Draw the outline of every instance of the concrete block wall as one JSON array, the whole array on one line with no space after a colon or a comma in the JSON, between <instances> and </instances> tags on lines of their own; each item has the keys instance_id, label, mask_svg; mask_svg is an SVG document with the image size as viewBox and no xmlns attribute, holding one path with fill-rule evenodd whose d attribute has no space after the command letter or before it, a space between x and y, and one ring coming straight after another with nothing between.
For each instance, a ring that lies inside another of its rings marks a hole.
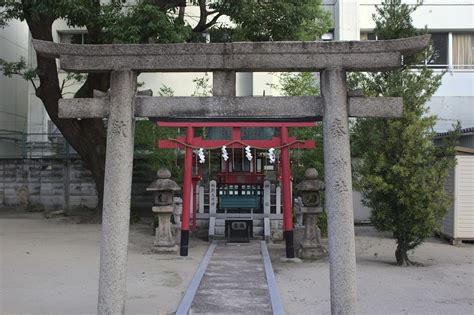
<instances>
[{"instance_id":1,"label":"concrete block wall","mask_svg":"<svg viewBox=\"0 0 474 315\"><path fill-rule=\"evenodd\" d=\"M56 159L6 159L0 161L0 192L3 196L2 205L13 207L17 206L22 208L26 207L38 209L53 210L67 209L75 207L95 207L97 203L97 196L93 179L89 171L83 167L83 163L79 160L75 159L62 160Z\"/></svg>"},{"instance_id":2,"label":"concrete block wall","mask_svg":"<svg viewBox=\"0 0 474 315\"><path fill-rule=\"evenodd\" d=\"M98 200L94 181L92 175L80 159L0 159L0 206L16 207L20 210L27 208L34 210L44 209L48 211L74 209L80 207L95 208ZM147 167L143 160L135 160L132 193L132 207L143 211L150 210L152 205L152 195L146 192L146 188L154 179L154 172Z\"/></svg>"}]
</instances>

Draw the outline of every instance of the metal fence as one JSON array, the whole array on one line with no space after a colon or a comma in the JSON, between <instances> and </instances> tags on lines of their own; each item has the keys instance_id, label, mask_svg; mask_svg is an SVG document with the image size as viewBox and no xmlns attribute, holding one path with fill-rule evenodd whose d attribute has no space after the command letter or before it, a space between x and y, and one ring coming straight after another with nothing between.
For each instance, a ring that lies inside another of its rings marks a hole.
<instances>
[{"instance_id":1,"label":"metal fence","mask_svg":"<svg viewBox=\"0 0 474 315\"><path fill-rule=\"evenodd\" d=\"M77 152L72 148L61 134L55 133L34 133L12 132L0 132L0 158L56 158L60 159L76 157L78 156Z\"/></svg>"}]
</instances>

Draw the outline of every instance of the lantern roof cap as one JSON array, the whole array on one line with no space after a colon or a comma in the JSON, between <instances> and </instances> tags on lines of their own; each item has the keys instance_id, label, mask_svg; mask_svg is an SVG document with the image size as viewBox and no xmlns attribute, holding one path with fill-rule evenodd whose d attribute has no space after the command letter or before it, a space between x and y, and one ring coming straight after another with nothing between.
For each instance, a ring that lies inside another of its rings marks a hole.
<instances>
[{"instance_id":1,"label":"lantern roof cap","mask_svg":"<svg viewBox=\"0 0 474 315\"><path fill-rule=\"evenodd\" d=\"M305 172L305 179L296 186L296 189L300 191L318 191L324 189L324 184L323 182L319 180L319 175L316 169L314 168L308 168Z\"/></svg>"},{"instance_id":2,"label":"lantern roof cap","mask_svg":"<svg viewBox=\"0 0 474 315\"><path fill-rule=\"evenodd\" d=\"M146 190L149 191L180 191L181 189L178 184L174 181L170 179L171 175L171 173L168 169L164 168L160 168L157 172L157 180L156 180L149 185Z\"/></svg>"}]
</instances>

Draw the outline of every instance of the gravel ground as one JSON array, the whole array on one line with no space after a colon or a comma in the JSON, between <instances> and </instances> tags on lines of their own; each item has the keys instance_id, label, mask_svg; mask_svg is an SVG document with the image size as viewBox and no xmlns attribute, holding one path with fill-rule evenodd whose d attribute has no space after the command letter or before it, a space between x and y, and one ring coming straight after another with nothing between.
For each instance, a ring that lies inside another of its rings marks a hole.
<instances>
[{"instance_id":1,"label":"gravel ground","mask_svg":"<svg viewBox=\"0 0 474 315\"><path fill-rule=\"evenodd\" d=\"M2 214L0 220L0 314L96 314L99 259L100 225L76 224L67 218L44 219L42 215L24 215L20 218L17 214L10 216ZM358 285L358 306L360 314L474 314L474 244L466 244L455 247L442 240L430 239L411 256L413 260L422 263L423 267L398 267L393 264L394 241L368 227L356 227L356 234ZM131 229L129 250L127 314L169 314L174 312L206 249L208 243L191 239L190 256L194 259L184 260L165 255L158 255L149 253L153 240L149 225L135 224ZM277 282L287 314L329 314L329 266L327 260L296 264L279 262L285 251L282 245L269 245Z\"/></svg>"},{"instance_id":2,"label":"gravel ground","mask_svg":"<svg viewBox=\"0 0 474 315\"><path fill-rule=\"evenodd\" d=\"M466 244L456 247L443 240L432 238L418 248L415 253L410 255L411 259L424 265L420 267L399 267L394 264L395 241L386 235L376 232L371 226L356 227L356 244L358 291L358 313L363 314L474 314L474 243ZM279 257L284 256L284 250L279 246L272 246L272 261L279 289L287 314L330 314L329 273L329 264L327 260L297 264L280 262Z\"/></svg>"}]
</instances>

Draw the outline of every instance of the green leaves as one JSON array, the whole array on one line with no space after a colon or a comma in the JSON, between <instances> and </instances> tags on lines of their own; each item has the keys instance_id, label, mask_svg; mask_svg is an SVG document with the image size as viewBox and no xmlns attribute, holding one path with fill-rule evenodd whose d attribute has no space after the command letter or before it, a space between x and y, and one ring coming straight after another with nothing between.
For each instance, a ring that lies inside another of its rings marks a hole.
<instances>
[{"instance_id":1,"label":"green leaves","mask_svg":"<svg viewBox=\"0 0 474 315\"><path fill-rule=\"evenodd\" d=\"M135 154L146 160L151 170L157 170L162 167L165 167L169 169L173 175L173 179L179 182L181 181L181 176L182 170L177 164L177 151L169 149L156 149L156 141L163 139L176 138L177 134L177 128L166 128L162 127L158 128L152 121L146 120L140 120L136 122L135 137Z\"/></svg>"},{"instance_id":2,"label":"green leaves","mask_svg":"<svg viewBox=\"0 0 474 315\"><path fill-rule=\"evenodd\" d=\"M290 40L318 40L331 26L330 14L322 8L321 0L286 0L264 1L245 0L243 1L222 1L220 9L227 15L238 25L238 32L240 39L244 39L252 41L266 41L271 40L275 41Z\"/></svg>"},{"instance_id":3,"label":"green leaves","mask_svg":"<svg viewBox=\"0 0 474 315\"><path fill-rule=\"evenodd\" d=\"M281 73L279 79L279 86L275 87L282 90L283 94L287 96L295 96L316 95L320 95L319 81L317 82L313 73L305 72L301 73Z\"/></svg>"},{"instance_id":4,"label":"green leaves","mask_svg":"<svg viewBox=\"0 0 474 315\"><path fill-rule=\"evenodd\" d=\"M379 40L385 40L417 36L417 31L412 22L411 14L416 10L417 6L410 6L406 4L402 4L400 0L385 0L380 6L376 6L376 14L373 14L373 19L376 25L375 32Z\"/></svg>"},{"instance_id":5,"label":"green leaves","mask_svg":"<svg viewBox=\"0 0 474 315\"><path fill-rule=\"evenodd\" d=\"M114 6L104 7L104 11L105 29L113 42L120 43L166 43L185 42L191 33L191 28L178 22L171 16L161 10L157 6L144 2L140 2L139 4L125 10L118 11Z\"/></svg>"},{"instance_id":6,"label":"green leaves","mask_svg":"<svg viewBox=\"0 0 474 315\"><path fill-rule=\"evenodd\" d=\"M197 77L193 79L193 83L195 84L195 90L192 95L192 96L201 97L211 96L212 94L212 87L208 73L206 72L203 77Z\"/></svg>"},{"instance_id":7,"label":"green leaves","mask_svg":"<svg viewBox=\"0 0 474 315\"><path fill-rule=\"evenodd\" d=\"M22 57L20 57L20 60L15 62L8 62L0 58L0 69L1 73L5 76L10 77L14 75L19 75L24 79L32 82L37 76L37 68L32 68L28 66L26 60Z\"/></svg>"},{"instance_id":8,"label":"green leaves","mask_svg":"<svg viewBox=\"0 0 474 315\"><path fill-rule=\"evenodd\" d=\"M0 0L0 28L2 28L6 26L9 20L13 19L17 19L22 20L24 19L22 7L22 3L16 0Z\"/></svg>"}]
</instances>

